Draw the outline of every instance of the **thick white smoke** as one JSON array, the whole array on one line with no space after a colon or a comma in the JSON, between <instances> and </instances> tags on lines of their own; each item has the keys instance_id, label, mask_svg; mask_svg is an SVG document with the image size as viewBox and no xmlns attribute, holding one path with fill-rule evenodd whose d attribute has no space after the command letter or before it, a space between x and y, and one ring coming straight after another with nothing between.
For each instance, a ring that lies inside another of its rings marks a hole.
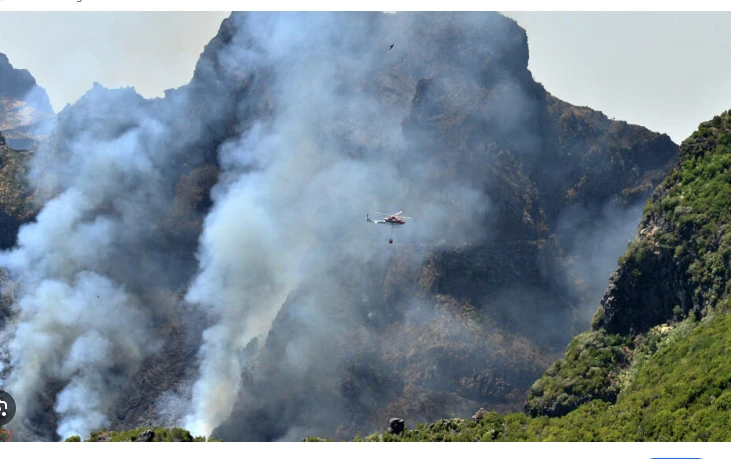
<instances>
[{"instance_id":1,"label":"thick white smoke","mask_svg":"<svg viewBox=\"0 0 731 459\"><path fill-rule=\"evenodd\" d=\"M131 90L108 91L96 87L87 94L73 111L62 113L54 143L45 144L36 154L30 175L40 197L47 201L35 221L22 227L18 235L17 247L0 255L0 265L15 284L14 325L7 330L12 339L6 342L10 373L5 385L18 401L19 411L14 423L19 425L19 438L37 438L21 427L45 408L36 403L47 391L60 389L56 396L55 409L58 416L57 432L62 438L76 434L87 436L92 430L107 426L109 410L126 380L146 357L160 349L160 343L151 327L152 311L133 291L140 281L135 271L146 264L143 248L150 236L144 224L165 207L164 177L169 158L159 142L168 137L164 122L148 114L148 104ZM49 438L46 431L40 438Z\"/></svg>"},{"instance_id":2,"label":"thick white smoke","mask_svg":"<svg viewBox=\"0 0 731 459\"><path fill-rule=\"evenodd\" d=\"M369 29L369 22L353 16L284 14L252 14L235 17L237 30L254 44L235 38L218 55L222 66L244 72L265 68L274 74L271 89L276 114L219 150L224 179L213 191L214 208L206 219L200 250L201 271L192 284L186 299L207 306L218 323L204 333L199 379L193 388L193 410L184 425L195 434L206 435L229 416L238 394L242 369L239 355L252 338L266 333L287 295L306 277L336 289L336 279L325 272L340 260L381 258L388 230L364 223L368 210L417 212L411 225L397 233L398 241L453 239L467 240L472 226L486 210L487 202L483 194L457 182L449 189L430 188L430 176L438 169L417 152L405 152L400 123L408 113L408 104L394 104L366 90L370 79L384 71L387 45L374 40L383 31ZM451 217L442 209L461 202L471 213L460 228L461 234L445 234L443 225ZM406 155L406 162L382 161L379 151L385 151L390 158ZM360 145L361 155L354 151Z\"/></svg>"},{"instance_id":3,"label":"thick white smoke","mask_svg":"<svg viewBox=\"0 0 731 459\"><path fill-rule=\"evenodd\" d=\"M14 275L20 286L18 324L14 338L9 344L12 372L7 385L18 400L19 406L29 407L35 395L44 390L43 384L47 379L70 380L58 397L56 409L60 416L58 435L85 434L107 423L106 413L114 398L114 388L123 381L109 381L108 371L117 365L129 366L131 370L148 354L158 349L153 335L149 334L148 318L120 284L102 274L93 271L94 267L104 264L100 260L111 255L109 249L115 236L113 222L101 216L87 222L88 213L99 195L87 194L81 188L71 188L47 204L35 223L25 227L20 231L18 248L0 256L0 265Z\"/></svg>"}]
</instances>

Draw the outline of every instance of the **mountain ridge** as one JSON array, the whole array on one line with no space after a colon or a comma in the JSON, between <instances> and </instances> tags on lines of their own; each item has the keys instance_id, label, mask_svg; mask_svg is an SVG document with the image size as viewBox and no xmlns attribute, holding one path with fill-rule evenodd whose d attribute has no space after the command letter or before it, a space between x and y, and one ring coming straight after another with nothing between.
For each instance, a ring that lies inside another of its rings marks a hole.
<instances>
[{"instance_id":1,"label":"mountain ridge","mask_svg":"<svg viewBox=\"0 0 731 459\"><path fill-rule=\"evenodd\" d=\"M99 262L91 268L125 284L163 344L115 371L109 387L99 395L110 428L116 431L150 425L174 426L183 414L175 399L190 397L204 339L228 323L246 329L244 299L261 286L277 285L272 274L229 294L231 305L204 308L184 300L184 292L198 268L211 214L220 216L227 189L240 176L259 178L277 169L277 152L288 150L303 175L286 175L272 191L302 183L302 189L287 196L318 215L331 216L327 203L343 213L368 205L382 205L395 195L423 217L412 233L402 233L387 258L381 237L335 220L331 234L305 215L288 214L257 237L250 247L275 241L246 266L280 266L267 256L306 253L299 263L324 261L303 276L282 302L248 320L272 323L231 351L241 366L233 413L214 426L213 436L227 440L282 440L335 431L340 439L370 432L391 415L428 420L472 412L482 405L506 412L522 408L525 393L577 332L585 328L621 246L621 237L636 223L637 209L677 157L677 147L668 137L556 100L529 74L527 36L515 22L497 14L341 14L324 15L235 13L224 21L218 35L205 47L189 85L165 92L165 98L145 100L132 91L95 88L58 115L56 129L34 154L48 180L40 180L42 199L55 200L68 188L87 190L76 176L56 173L62 160L88 173L99 150L115 160L106 190L84 191L98 207L85 211L116 228L119 239L103 249L114 253L115 265ZM47 438L64 419L51 408L73 375L47 382L31 430ZM357 203L345 191L368 180L395 184L393 195L382 187L364 187L374 196ZM312 50L282 47L275 33L285 26L297 31ZM278 146L267 155L242 160L234 154L248 149L260 136ZM383 34L399 38L393 52L374 50ZM339 84L305 92L305 82L326 80L336 74ZM278 129L289 135L308 133L297 144L277 144L285 135L265 137ZM350 183L339 178L354 164L363 166L365 177L354 174ZM311 68L306 58L331 57L325 70ZM227 274L245 284L247 270ZM347 26L352 33L343 41L335 31ZM314 170L311 189L300 180ZM326 102L359 100L359 107ZM279 230L300 224L295 236ZM127 226L142 214L146 225ZM303 18L328 26L315 30ZM303 99L320 112L304 111ZM229 319L216 326L218 315Z\"/></svg>"},{"instance_id":2,"label":"mountain ridge","mask_svg":"<svg viewBox=\"0 0 731 459\"><path fill-rule=\"evenodd\" d=\"M36 80L27 69L15 69L5 54L0 53L0 95L0 132L4 132L4 136L8 145L16 149L28 149L51 129L54 112L45 89L37 85Z\"/></svg>"}]
</instances>

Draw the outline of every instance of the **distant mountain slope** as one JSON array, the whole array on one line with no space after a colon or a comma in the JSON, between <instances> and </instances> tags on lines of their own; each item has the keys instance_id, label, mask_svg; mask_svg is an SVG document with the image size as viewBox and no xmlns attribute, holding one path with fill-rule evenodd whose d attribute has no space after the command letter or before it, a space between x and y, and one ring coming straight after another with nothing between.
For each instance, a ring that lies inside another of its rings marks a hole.
<instances>
[{"instance_id":1,"label":"distant mountain slope","mask_svg":"<svg viewBox=\"0 0 731 459\"><path fill-rule=\"evenodd\" d=\"M37 85L35 80L28 70L24 69L15 69L9 61L8 57L4 54L0 52L0 81L2 81L2 85L0 85L0 98L6 98L12 100L25 100L29 107L40 113L48 114L52 114L53 110L45 90Z\"/></svg>"},{"instance_id":2,"label":"distant mountain slope","mask_svg":"<svg viewBox=\"0 0 731 459\"><path fill-rule=\"evenodd\" d=\"M54 118L54 114L45 90L37 85L35 80L27 70L13 68L5 54L0 53L0 248L6 249L11 247L15 242L18 229L24 223L30 220L37 210L31 199L31 191L26 176L32 151L17 151L30 149L47 133Z\"/></svg>"},{"instance_id":3,"label":"distant mountain slope","mask_svg":"<svg viewBox=\"0 0 731 459\"><path fill-rule=\"evenodd\" d=\"M45 90L37 85L35 80L28 70L14 68L5 54L0 53L0 132L4 133L8 145L16 149L29 149L38 140L38 136L47 134L51 127L54 112Z\"/></svg>"},{"instance_id":4,"label":"distant mountain slope","mask_svg":"<svg viewBox=\"0 0 731 459\"><path fill-rule=\"evenodd\" d=\"M0 248L7 249L15 243L17 232L20 226L31 219L37 210L32 200L32 193L26 176L33 151L17 151L31 149L48 131L53 120L54 114L45 90L37 85L35 80L27 70L13 68L5 54L0 53Z\"/></svg>"}]
</instances>

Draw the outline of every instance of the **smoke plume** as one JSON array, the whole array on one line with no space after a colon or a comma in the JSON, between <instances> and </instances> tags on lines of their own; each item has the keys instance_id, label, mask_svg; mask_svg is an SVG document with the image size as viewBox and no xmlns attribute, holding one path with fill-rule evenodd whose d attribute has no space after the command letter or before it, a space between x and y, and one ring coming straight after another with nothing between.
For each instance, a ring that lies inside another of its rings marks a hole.
<instances>
[{"instance_id":1,"label":"smoke plume","mask_svg":"<svg viewBox=\"0 0 731 459\"><path fill-rule=\"evenodd\" d=\"M401 210L419 215L410 227L395 233L400 243L433 242L444 238L452 243L472 240L489 202L484 194L469 184L452 183L450 187L433 187L429 179L438 170L429 158L407 148L400 128L408 106L378 99L368 85L383 74L389 57L379 36L388 34L371 15L248 14L232 17L238 33L218 55L220 66L232 72L274 75L267 86L275 108L270 118L255 124L240 137L227 142L218 150L223 179L212 192L214 207L206 218L199 256L201 268L185 299L206 306L218 323L205 332L201 356L201 376L193 389L194 410L186 424L195 434L208 434L229 416L238 394L242 371L241 352L254 337L264 338L286 297L301 285L318 282L323 289L336 291L342 273L328 272L335 266L353 261L385 267L388 259L382 242L390 230L363 224L368 209L390 212ZM322 320L329 308L321 303L307 320ZM449 217L458 217L460 228L445 233ZM251 99L239 100L238 112L251 112ZM470 211L448 215L453 203L458 203ZM329 324L325 321L309 334L326 334Z\"/></svg>"},{"instance_id":2,"label":"smoke plume","mask_svg":"<svg viewBox=\"0 0 731 459\"><path fill-rule=\"evenodd\" d=\"M173 323L182 322L190 342L199 344L195 358L181 363L194 369L192 377L178 381L156 400L156 410L191 408L177 420L196 435L210 435L217 427L230 439L288 440L350 423L372 425L387 409L440 416L473 409L477 399L514 404L547 363L533 341L456 314L488 306L498 312L513 294L479 289L501 276L511 277L508 242L523 246L522 266L553 257L526 241L546 238L536 185L529 182L536 169L545 169L545 90L530 77L524 30L498 14L234 13L204 50L191 83L154 100L143 99L132 89L108 90L97 86L59 114L54 132L35 154L29 177L43 206L35 221L21 228L16 247L0 255L14 309L13 322L4 329L4 383L19 403L18 425L24 438L53 438L44 431L48 407L37 400L52 400L57 437L88 434L113 422L120 397L159 354L180 359L170 347ZM555 298L545 300L540 282L526 291L515 274L515 292L550 321ZM413 219L399 230L365 222L367 212L402 212ZM530 329L524 309L501 313ZM401 370L421 385L407 387L398 374ZM603 273L603 255L585 263ZM214 186L196 184L198 176L213 177ZM430 395L449 393L456 384L465 390L452 396ZM410 405L379 406L394 398ZM458 290L474 291L474 298L460 297ZM550 277L532 265L537 277Z\"/></svg>"}]
</instances>

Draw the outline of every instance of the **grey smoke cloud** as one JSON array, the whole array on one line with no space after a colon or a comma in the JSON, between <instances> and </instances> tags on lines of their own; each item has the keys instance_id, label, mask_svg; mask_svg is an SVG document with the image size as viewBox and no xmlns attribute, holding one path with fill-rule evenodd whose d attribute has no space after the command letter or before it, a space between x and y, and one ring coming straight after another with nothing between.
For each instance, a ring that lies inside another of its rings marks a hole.
<instances>
[{"instance_id":1,"label":"grey smoke cloud","mask_svg":"<svg viewBox=\"0 0 731 459\"><path fill-rule=\"evenodd\" d=\"M374 46L373 38L379 36L378 21L362 16L327 14L251 14L232 17L237 31L230 44L218 52L219 64L224 71L243 74L270 71L274 114L218 150L223 179L212 192L214 207L205 222L199 255L201 269L185 299L204 306L218 319L218 324L206 331L201 352L201 376L193 389L194 410L185 425L195 433L207 435L229 415L238 395L243 364L237 358L252 338L265 336L287 295L304 282L319 282L324 289L334 289L340 279L327 270L347 259L384 266L384 229L365 224L364 214L370 210L416 212L415 222L395 234L402 243L459 238L464 243L487 208L487 199L479 190L454 182L451 187L432 187L427 177L435 171L429 159L405 148L400 125L409 106L391 106L363 88L381 72L384 49ZM470 215L461 215L464 224L452 234L443 232L454 201L467 205ZM401 164L383 160L378 152L406 156ZM326 321L307 330L314 335L325 334L330 326ZM310 322L327 311L326 305L311 311ZM250 104L251 100L241 99L238 104ZM286 354L296 361L296 352Z\"/></svg>"},{"instance_id":2,"label":"grey smoke cloud","mask_svg":"<svg viewBox=\"0 0 731 459\"><path fill-rule=\"evenodd\" d=\"M4 383L24 407L16 419L19 438L52 439L52 432L38 432L30 420L47 408L34 402L60 383L54 408L58 418L56 433L62 438L75 434L88 436L91 431L109 424L110 410L122 389L146 358L159 351L162 345L157 329L169 314L149 294L169 286L183 269L174 266L179 254L160 247L161 237L153 224L165 215L171 204L173 187L179 176L184 149L200 131L177 120L177 110L184 110L188 99L171 95L170 105L157 105L128 89L111 91L96 86L73 107L63 111L50 140L41 144L32 161L29 178L43 207L35 220L20 229L16 247L0 255L0 264L15 286L14 321L7 346L5 369L10 371Z\"/></svg>"},{"instance_id":3,"label":"grey smoke cloud","mask_svg":"<svg viewBox=\"0 0 731 459\"><path fill-rule=\"evenodd\" d=\"M59 416L58 433L62 438L72 434L86 434L105 423L116 392L144 358L159 349L160 343L151 331L151 314L133 292L137 279L127 276L118 262L129 263L144 242L145 230L138 226L145 213L160 205L159 174L149 153L155 146L150 139L161 134L152 118L145 115L146 122L138 124L142 102L120 95L128 105L126 110L109 112L105 93L93 92L75 114L83 113L80 119L61 121L67 132L58 134L68 148L56 150L51 143L42 146L35 157L30 176L38 178L40 196L48 200L35 221L22 227L18 235L17 247L0 255L0 264L17 284L17 327L8 345L11 371L6 384L18 397L25 409L19 416L19 421L35 412L33 400L44 391L49 380L63 381L64 387L57 396L55 409ZM124 123L131 123L126 133L114 132Z\"/></svg>"},{"instance_id":4,"label":"grey smoke cloud","mask_svg":"<svg viewBox=\"0 0 731 459\"><path fill-rule=\"evenodd\" d=\"M582 330L588 328L591 317L594 313L606 288L610 275L617 267L617 259L626 249L629 242L636 237L639 222L643 212L644 203L640 202L629 206L622 206L615 203L606 204L599 215L580 233L576 235L576 228L591 214L587 209L577 206L566 208L557 226L557 236L567 248L567 259L571 261L571 270L564 281L568 283L580 280L586 297L580 307L581 320L583 325Z\"/></svg>"}]
</instances>

